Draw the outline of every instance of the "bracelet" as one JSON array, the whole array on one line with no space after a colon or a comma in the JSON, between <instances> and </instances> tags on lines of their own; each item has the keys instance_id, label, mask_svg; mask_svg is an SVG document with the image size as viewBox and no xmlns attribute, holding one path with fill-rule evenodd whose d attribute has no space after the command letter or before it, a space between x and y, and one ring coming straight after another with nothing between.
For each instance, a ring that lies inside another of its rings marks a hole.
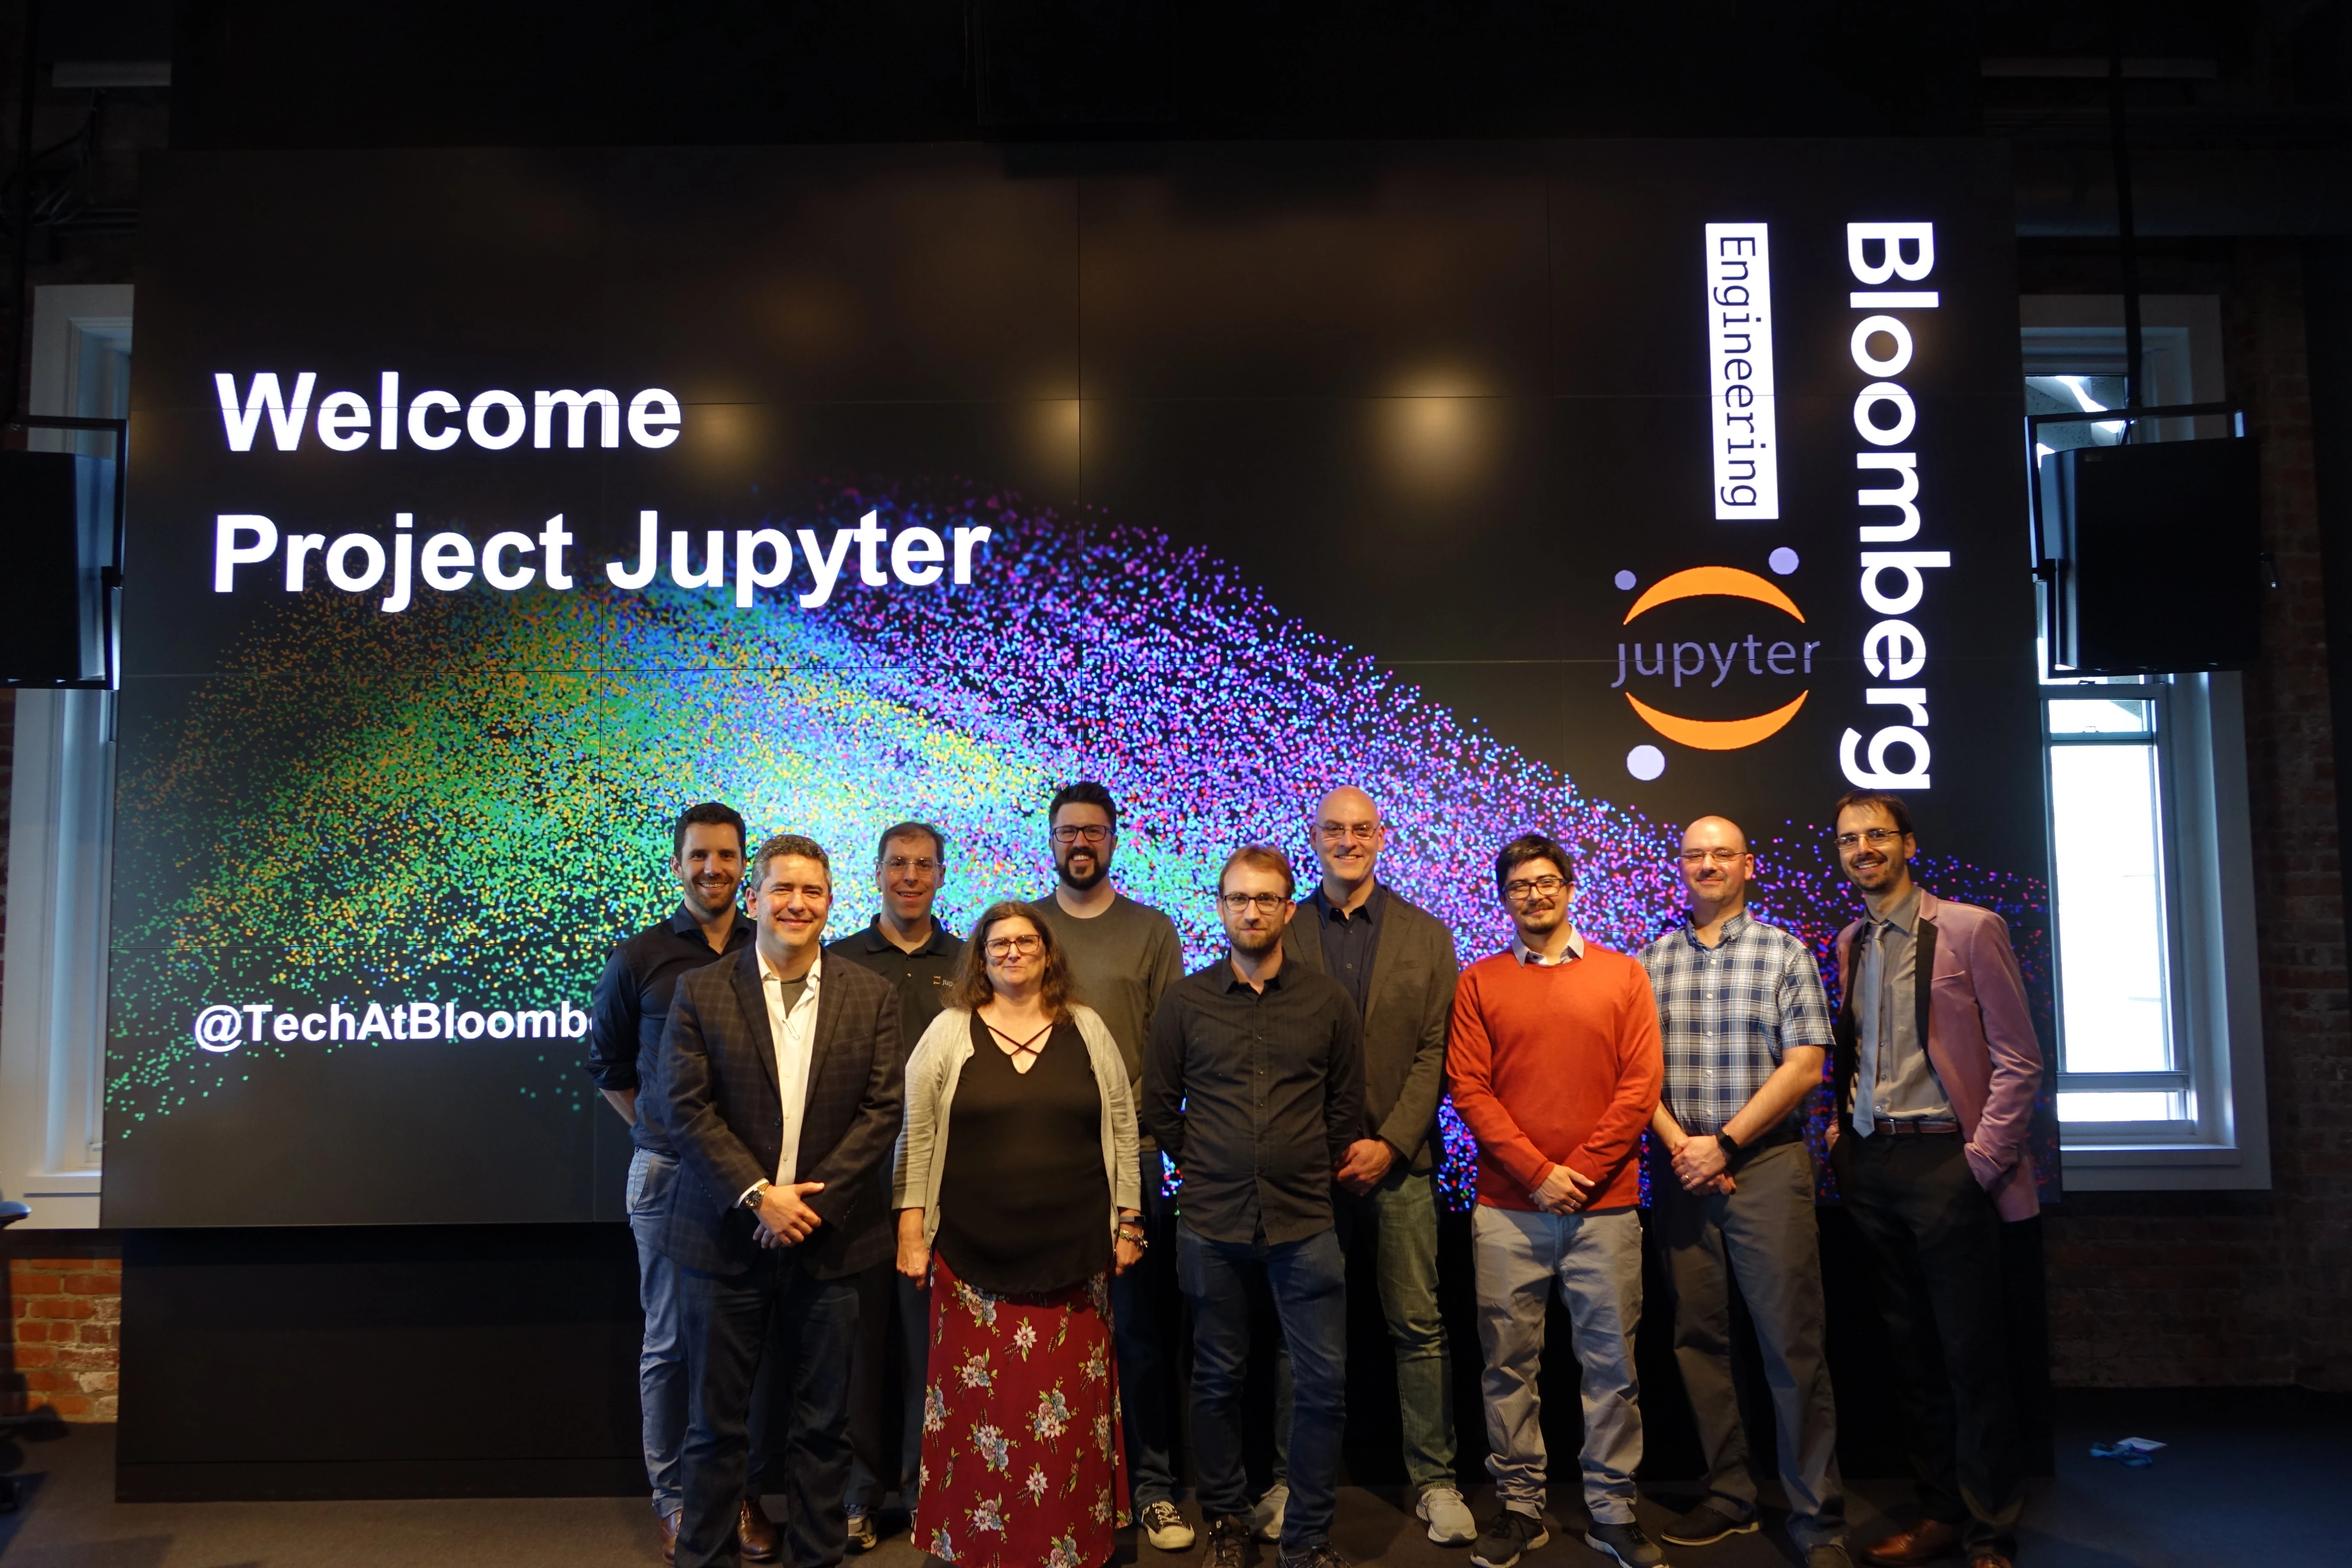
<instances>
[{"instance_id":1,"label":"bracelet","mask_svg":"<svg viewBox=\"0 0 2352 1568\"><path fill-rule=\"evenodd\" d=\"M1115 1234L1116 1239L1125 1241L1137 1247L1139 1250L1148 1251L1150 1247L1149 1237L1139 1229L1129 1230L1124 1225L1116 1229Z\"/></svg>"}]
</instances>

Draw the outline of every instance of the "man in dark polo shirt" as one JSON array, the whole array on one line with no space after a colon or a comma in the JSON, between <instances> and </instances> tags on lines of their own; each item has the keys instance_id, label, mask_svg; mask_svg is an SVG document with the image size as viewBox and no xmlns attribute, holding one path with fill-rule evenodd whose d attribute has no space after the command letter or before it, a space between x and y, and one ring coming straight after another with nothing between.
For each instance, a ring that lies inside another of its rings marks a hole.
<instances>
[{"instance_id":1,"label":"man in dark polo shirt","mask_svg":"<svg viewBox=\"0 0 2352 1568\"><path fill-rule=\"evenodd\" d=\"M1219 879L1219 911L1231 945L1229 956L1172 985L1153 1015L1141 1119L1182 1172L1181 1216L1176 1229L1180 1281L1194 1319L1193 1414L1200 1506L1210 1531L1206 1568L1244 1568L1251 1532L1239 1406L1255 1292L1270 1289L1291 1363L1294 1392L1286 1507L1276 1568L1335 1568L1343 1562L1329 1543L1345 1407L1346 1356L1345 1264L1333 1229L1333 1179L1365 1131L1360 1026L1346 990L1328 974L1286 959L1281 936L1294 915L1295 879L1286 858L1269 846L1246 846L1229 858Z\"/></svg>"},{"instance_id":2,"label":"man in dark polo shirt","mask_svg":"<svg viewBox=\"0 0 2352 1568\"><path fill-rule=\"evenodd\" d=\"M879 1543L878 1519L895 1494L899 1510L912 1509L919 1475L928 1306L926 1289L898 1274L893 1258L858 1275L859 1321L851 1376L849 1415L852 1472L846 1501L848 1547L862 1553ZM866 928L826 944L825 952L882 974L899 988L902 1041L908 1054L940 1012L961 961L965 943L935 920L933 910L947 862L943 834L930 823L907 820L885 829L878 842L875 880L882 909Z\"/></svg>"},{"instance_id":3,"label":"man in dark polo shirt","mask_svg":"<svg viewBox=\"0 0 2352 1568\"><path fill-rule=\"evenodd\" d=\"M586 1069L605 1099L630 1126L634 1147L626 1192L627 1211L638 1254L645 1328L639 1367L643 1447L655 1511L663 1527L666 1562L673 1550L682 1502L679 1457L687 1425L688 1392L675 1265L654 1245L677 1168L677 1153L655 1110L662 1098L653 1089L661 1042L677 985L685 974L739 951L753 941L753 928L737 909L746 856L745 824L739 813L720 803L690 806L675 824L670 873L683 889L682 904L671 916L620 943L608 961L593 994ZM738 1522L742 1555L755 1562L773 1559L778 1538L755 1500L763 1462L761 1433L754 1426L751 1490Z\"/></svg>"}]
</instances>

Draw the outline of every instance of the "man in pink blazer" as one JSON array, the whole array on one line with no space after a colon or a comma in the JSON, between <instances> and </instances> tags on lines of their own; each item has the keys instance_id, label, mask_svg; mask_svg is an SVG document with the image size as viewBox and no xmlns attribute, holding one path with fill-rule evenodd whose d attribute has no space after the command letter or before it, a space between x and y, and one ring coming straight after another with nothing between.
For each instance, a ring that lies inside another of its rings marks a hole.
<instances>
[{"instance_id":1,"label":"man in pink blazer","mask_svg":"<svg viewBox=\"0 0 2352 1568\"><path fill-rule=\"evenodd\" d=\"M1846 984L1834 1027L1836 1110L1828 1132L1839 1191L1877 1263L1878 1292L1900 1364L1898 1381L1924 1518L1863 1552L1872 1563L1904 1566L1964 1552L1970 1568L2011 1568L2021 1477L2000 1300L1999 1223L2037 1214L2036 1172L2026 1146L2042 1059L2005 923L1990 910L1937 899L1913 882L1907 866L1916 848L1906 803L1888 792L1853 791L1839 801L1834 820L1840 865L1864 900L1867 914L1839 935L1839 973Z\"/></svg>"}]
</instances>

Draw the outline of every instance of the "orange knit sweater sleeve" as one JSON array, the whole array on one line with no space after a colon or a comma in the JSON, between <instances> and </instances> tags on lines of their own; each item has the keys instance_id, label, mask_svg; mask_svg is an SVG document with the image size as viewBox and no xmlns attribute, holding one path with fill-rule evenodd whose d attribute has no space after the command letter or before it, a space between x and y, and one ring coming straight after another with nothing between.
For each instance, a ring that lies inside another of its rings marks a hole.
<instances>
[{"instance_id":1,"label":"orange knit sweater sleeve","mask_svg":"<svg viewBox=\"0 0 2352 1568\"><path fill-rule=\"evenodd\" d=\"M1613 1093L1587 1142L1570 1162L1571 1168L1587 1176L1601 1178L1615 1171L1633 1154L1659 1102L1663 1085L1663 1049L1654 991L1641 964L1625 963L1625 982L1619 1002L1617 1083Z\"/></svg>"},{"instance_id":2,"label":"orange knit sweater sleeve","mask_svg":"<svg viewBox=\"0 0 2352 1568\"><path fill-rule=\"evenodd\" d=\"M1495 1094L1492 1083L1492 1042L1483 1016L1478 972L1475 966L1463 973L1454 1004L1447 1056L1447 1073L1454 1108L1485 1153L1530 1194L1549 1177L1554 1163L1534 1145ZM1657 1053L1654 1010L1652 1014L1652 1050Z\"/></svg>"}]
</instances>

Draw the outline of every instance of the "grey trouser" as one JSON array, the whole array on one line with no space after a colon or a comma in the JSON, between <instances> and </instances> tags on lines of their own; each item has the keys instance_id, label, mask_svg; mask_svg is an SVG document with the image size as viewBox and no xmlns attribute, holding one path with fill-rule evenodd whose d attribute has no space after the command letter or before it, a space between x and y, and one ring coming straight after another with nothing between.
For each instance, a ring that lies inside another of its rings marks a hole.
<instances>
[{"instance_id":1,"label":"grey trouser","mask_svg":"<svg viewBox=\"0 0 2352 1568\"><path fill-rule=\"evenodd\" d=\"M1584 1435L1581 1454L1584 1502L1595 1524L1623 1524L1634 1520L1634 1475L1643 1449L1633 1347L1643 1300L1641 1220L1631 1208L1564 1215L1497 1208L1482 1203L1474 1210L1474 1260L1485 1370L1481 1378L1491 1455L1486 1462L1503 1505L1539 1518L1545 1504L1546 1459L1538 1384L1544 1344L1547 1304L1555 1280L1571 1318L1571 1342L1579 1365Z\"/></svg>"},{"instance_id":2,"label":"grey trouser","mask_svg":"<svg viewBox=\"0 0 2352 1568\"><path fill-rule=\"evenodd\" d=\"M1654 1217L1661 1234L1672 1293L1675 1355L1707 1460L1711 1497L1737 1518L1758 1513L1758 1493L1731 1371L1731 1290L1735 1286L1751 1315L1774 1407L1780 1466L1790 1511L1790 1532L1801 1551L1846 1539L1831 1382L1823 1355L1823 1303L1812 1161L1800 1140L1759 1151L1738 1164L1734 1193L1690 1194L1662 1159L1653 1170Z\"/></svg>"}]
</instances>

